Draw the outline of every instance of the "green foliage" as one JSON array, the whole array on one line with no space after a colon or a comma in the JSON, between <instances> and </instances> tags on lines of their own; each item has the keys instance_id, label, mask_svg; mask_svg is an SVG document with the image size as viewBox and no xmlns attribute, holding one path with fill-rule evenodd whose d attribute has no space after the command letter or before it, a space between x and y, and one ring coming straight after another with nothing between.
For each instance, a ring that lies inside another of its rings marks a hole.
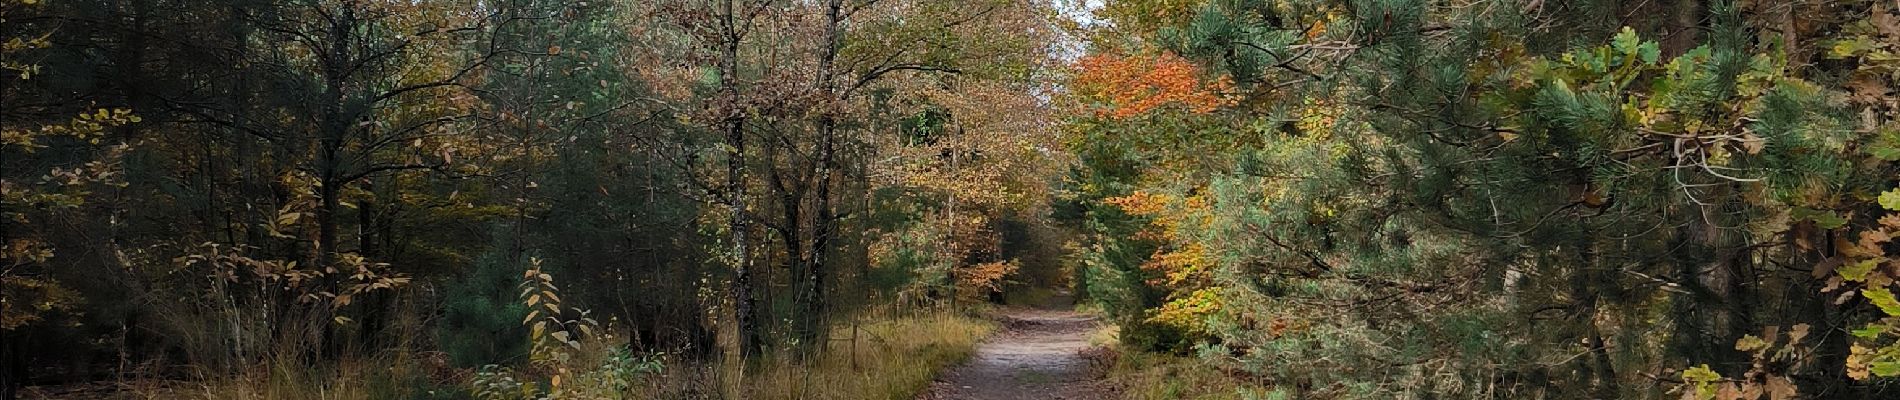
<instances>
[{"instance_id":1,"label":"green foliage","mask_svg":"<svg viewBox=\"0 0 1900 400\"><path fill-rule=\"evenodd\" d=\"M1715 398L1722 376L1710 369L1707 364L1702 364L1684 371L1681 376L1682 380L1692 387L1694 399L1711 399Z\"/></svg>"},{"instance_id":2,"label":"green foliage","mask_svg":"<svg viewBox=\"0 0 1900 400\"><path fill-rule=\"evenodd\" d=\"M1638 371L1684 370L1705 396L1721 385L1745 383L1783 395L1846 391L1835 382L1794 387L1812 376L1842 376L1855 365L1817 363L1813 352L1727 348L1761 324L1832 326L1815 309L1855 319L1885 315L1883 292L1854 285L1885 281L1886 260L1859 255L1880 250L1835 250L1883 217L1867 201L1891 186L1897 167L1887 155L1891 102L1878 101L1890 76L1793 59L1804 54L1871 59L1873 41L1820 39L1781 44L1759 5L1727 2L1642 5L1601 2L1468 7L1415 1L1211 1L1190 17L1151 30L1111 31L1095 43L1097 55L1170 49L1200 63L1210 74L1239 83L1242 100L1209 118L1171 114L1121 122L1076 112L1068 122L1084 177L1117 176L1113 181L1072 179L1077 218L1135 192L1206 198L1204 208L1176 207L1157 212L1156 220L1183 221L1167 235L1140 236L1138 229L1106 230L1107 222L1073 224L1089 236L1076 250L1085 266L1123 266L1117 279L1092 279L1090 291L1114 295L1134 292L1219 293L1208 337L1193 339L1209 362L1241 369L1269 382L1327 382L1291 394L1303 398L1655 398L1668 396ZM1126 266L1165 265L1164 252L1126 251L1121 243L1154 239L1156 249L1202 248L1210 256L1213 281L1157 284ZM1860 3L1837 12L1885 22L1893 16L1882 4ZM1207 146L1216 133L1246 132L1259 138ZM1123 300L1124 315L1167 309ZM1736 381L1753 358L1772 370ZM1153 9L1161 3L1129 0L1109 9ZM1110 14L1113 22L1156 23L1146 17ZM1846 51L1811 52L1820 44L1845 46ZM1863 350L1870 374L1879 351ZM1789 306L1768 306L1751 299L1788 301ZM1835 335L1816 347L1846 345ZM1847 35L1886 35L1866 28Z\"/></svg>"},{"instance_id":3,"label":"green foliage","mask_svg":"<svg viewBox=\"0 0 1900 400\"><path fill-rule=\"evenodd\" d=\"M519 280L519 304L531 310L518 325L530 328L525 338L530 344L528 371L537 371L545 375L525 374L509 366L484 365L471 381L469 390L480 400L620 399L641 397L635 390L645 376L663 372L664 366L655 355L636 355L625 348L611 332L589 317L587 311L564 306L552 276L544 271L540 259L531 257Z\"/></svg>"},{"instance_id":4,"label":"green foliage","mask_svg":"<svg viewBox=\"0 0 1900 400\"><path fill-rule=\"evenodd\" d=\"M1071 249L1069 267L1076 271L1076 289L1119 325L1121 341L1138 349L1184 352L1192 345L1178 328L1148 321L1151 309L1160 306L1166 294L1165 290L1148 283L1157 273L1143 269L1142 265L1157 248L1157 243L1136 235L1147 219L1127 214L1121 207L1105 203L1106 199L1128 195L1138 173L1146 164L1134 158L1135 152L1104 136L1095 136L1097 140L1081 139L1076 142L1086 148L1080 149L1082 167L1070 173L1059 207L1068 210L1058 213L1057 220L1079 228L1086 247Z\"/></svg>"},{"instance_id":5,"label":"green foliage","mask_svg":"<svg viewBox=\"0 0 1900 400\"><path fill-rule=\"evenodd\" d=\"M1876 225L1858 233L1858 239L1843 251L1847 259L1835 271L1837 281L1859 286L1858 295L1878 310L1880 314L1851 332L1861 340L1853 344L1845 365L1847 375L1858 380L1900 377L1900 338L1891 338L1891 333L1900 328L1900 302L1894 295L1896 273L1890 268L1896 260L1895 253L1886 250L1896 232L1900 232L1900 208L1889 203L1889 195L1896 192L1891 190L1876 198L1884 212ZM1857 292L1848 289L1837 302L1850 298ZM1838 288L1839 283L1830 286L1829 291Z\"/></svg>"},{"instance_id":6,"label":"green foliage","mask_svg":"<svg viewBox=\"0 0 1900 400\"><path fill-rule=\"evenodd\" d=\"M527 331L521 321L528 312L527 307L517 301L519 276L527 264L527 256L511 248L505 239L497 239L495 244L480 256L466 274L445 287L443 319L436 329L436 337L440 347L456 366L470 367L494 364L514 364L523 362L528 350ZM496 232L505 232L506 226L497 226Z\"/></svg>"},{"instance_id":7,"label":"green foliage","mask_svg":"<svg viewBox=\"0 0 1900 400\"><path fill-rule=\"evenodd\" d=\"M1886 288L1882 287L1862 289L1862 294L1877 307L1889 316L1900 316L1900 301L1896 301L1893 293Z\"/></svg>"}]
</instances>

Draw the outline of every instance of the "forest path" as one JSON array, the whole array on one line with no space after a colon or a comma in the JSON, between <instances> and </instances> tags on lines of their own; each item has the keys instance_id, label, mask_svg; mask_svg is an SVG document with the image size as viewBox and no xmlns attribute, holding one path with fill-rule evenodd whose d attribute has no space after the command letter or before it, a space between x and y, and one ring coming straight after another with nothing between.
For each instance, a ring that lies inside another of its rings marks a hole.
<instances>
[{"instance_id":1,"label":"forest path","mask_svg":"<svg viewBox=\"0 0 1900 400\"><path fill-rule=\"evenodd\" d=\"M1003 329L981 344L970 360L939 377L918 400L1084 399L1110 399L1111 390L1099 378L1082 352L1090 347L1088 336L1100 328L1100 321L1093 315L1070 311L1039 309L1018 309L1005 312Z\"/></svg>"}]
</instances>

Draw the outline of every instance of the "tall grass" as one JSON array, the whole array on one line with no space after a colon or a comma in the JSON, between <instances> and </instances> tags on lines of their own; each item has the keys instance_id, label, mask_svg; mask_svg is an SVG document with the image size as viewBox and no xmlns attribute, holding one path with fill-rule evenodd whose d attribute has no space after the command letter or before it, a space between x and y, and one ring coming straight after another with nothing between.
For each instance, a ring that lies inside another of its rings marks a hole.
<instances>
[{"instance_id":1,"label":"tall grass","mask_svg":"<svg viewBox=\"0 0 1900 400\"><path fill-rule=\"evenodd\" d=\"M864 317L860 323L835 326L829 346L809 359L782 354L765 357L748 370L738 361L704 362L669 360L661 373L650 375L631 389L593 392L569 391L562 398L597 399L666 399L843 400L912 399L945 370L970 357L979 341L997 328L992 321L948 312L927 312L909 315ZM190 381L150 381L121 383L115 393L97 392L77 398L92 399L313 400L456 399L473 398L469 371L449 371L427 353L394 350L371 358L306 365L294 361L296 357L274 357L268 362L233 375Z\"/></svg>"},{"instance_id":2,"label":"tall grass","mask_svg":"<svg viewBox=\"0 0 1900 400\"><path fill-rule=\"evenodd\" d=\"M725 397L764 400L794 399L835 400L912 399L942 371L968 358L979 342L996 328L995 323L948 312L933 312L924 314L889 318L874 318L855 327L845 326L835 327L828 349L819 354L817 359L803 362L787 357L781 357L748 375L736 366L726 366L722 372L739 379L723 379Z\"/></svg>"},{"instance_id":3,"label":"tall grass","mask_svg":"<svg viewBox=\"0 0 1900 400\"><path fill-rule=\"evenodd\" d=\"M993 322L956 313L934 311L902 315L875 313L833 328L830 342L822 350L803 357L792 350L776 351L748 363L736 358L730 350L724 359L715 361L667 360L661 371L643 376L633 390L597 393L567 392L562 398L617 399L871 400L884 399L911 399L924 390L944 370L970 357L979 341L997 328Z\"/></svg>"},{"instance_id":4,"label":"tall grass","mask_svg":"<svg viewBox=\"0 0 1900 400\"><path fill-rule=\"evenodd\" d=\"M161 393L175 397L161 396L152 398L202 399L209 400L335 400L464 398L461 387L439 384L431 380L423 367L426 363L404 354L334 362L319 366L303 365L279 360L267 368L229 377L204 382L195 388L174 388Z\"/></svg>"},{"instance_id":5,"label":"tall grass","mask_svg":"<svg viewBox=\"0 0 1900 400\"><path fill-rule=\"evenodd\" d=\"M441 372L428 367L435 364L405 351L398 351L373 357L326 362L321 365L306 365L292 361L295 357L276 358L234 374L187 380L145 379L103 383L54 391L27 391L25 398L96 400L200 399L205 400L354 400L385 399L460 399L468 397L463 388L432 374Z\"/></svg>"}]
</instances>

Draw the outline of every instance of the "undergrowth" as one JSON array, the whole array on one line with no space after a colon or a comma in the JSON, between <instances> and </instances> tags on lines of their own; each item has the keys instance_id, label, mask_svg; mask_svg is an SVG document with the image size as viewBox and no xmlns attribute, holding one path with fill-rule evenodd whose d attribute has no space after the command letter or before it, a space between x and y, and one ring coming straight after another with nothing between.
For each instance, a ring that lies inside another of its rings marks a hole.
<instances>
[{"instance_id":1,"label":"undergrowth","mask_svg":"<svg viewBox=\"0 0 1900 400\"><path fill-rule=\"evenodd\" d=\"M1250 381L1195 357L1145 351L1128 348L1119 342L1115 327L1108 327L1090 337L1090 342L1096 346L1087 357L1099 368L1106 369L1107 380L1115 387L1120 388L1121 399L1128 400L1282 400L1291 398L1285 393L1259 382Z\"/></svg>"},{"instance_id":2,"label":"undergrowth","mask_svg":"<svg viewBox=\"0 0 1900 400\"><path fill-rule=\"evenodd\" d=\"M889 318L875 318L857 327L854 340L852 326L835 328L829 348L816 360L802 365L783 357L741 379L725 379L727 397L764 400L795 399L834 400L912 399L942 371L968 358L979 341L997 328L992 322L946 312L934 312L920 315ZM739 368L725 368L728 377L737 375Z\"/></svg>"},{"instance_id":3,"label":"undergrowth","mask_svg":"<svg viewBox=\"0 0 1900 400\"><path fill-rule=\"evenodd\" d=\"M612 320L606 325L589 318L587 311L562 305L552 276L543 272L535 259L520 283L521 302L533 310L522 323L529 328L530 355L525 363L486 366L475 369L452 368L443 353L401 350L310 365L289 350L236 373L206 374L191 380L137 380L100 387L28 393L28 398L266 400L470 399L475 400L640 399L857 400L914 398L943 370L971 356L978 342L996 329L996 323L964 313L930 310L900 313L877 310L833 327L829 342L820 351L803 353L788 349L773 351L748 365L733 356L708 361L682 358L664 353L629 352L625 339L616 336ZM427 346L407 341L400 348L422 348Z\"/></svg>"},{"instance_id":4,"label":"undergrowth","mask_svg":"<svg viewBox=\"0 0 1900 400\"><path fill-rule=\"evenodd\" d=\"M405 352L359 360L333 362L318 369L287 361L231 376L193 381L145 381L120 383L111 388L95 388L87 392L29 392L26 398L99 399L303 400L476 399L634 399L862 400L915 398L940 372L970 357L979 341L997 328L992 321L944 312L927 312L913 315L868 317L854 329L848 325L835 328L831 345L814 360L802 362L792 356L768 356L748 372L739 363L689 361L655 355L630 355L619 347L586 344L568 357L577 361L562 375L556 369L536 368L465 370L438 367L445 362ZM565 376L558 390L552 390L554 376Z\"/></svg>"}]
</instances>

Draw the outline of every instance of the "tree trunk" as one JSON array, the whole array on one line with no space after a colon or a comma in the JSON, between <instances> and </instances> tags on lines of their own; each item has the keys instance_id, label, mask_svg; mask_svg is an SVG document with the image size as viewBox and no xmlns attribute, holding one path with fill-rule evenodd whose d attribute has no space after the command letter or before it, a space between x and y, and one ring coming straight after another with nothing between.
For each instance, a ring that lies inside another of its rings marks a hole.
<instances>
[{"instance_id":1,"label":"tree trunk","mask_svg":"<svg viewBox=\"0 0 1900 400\"><path fill-rule=\"evenodd\" d=\"M1577 244L1580 268L1572 274L1572 295L1577 303L1577 310L1574 316L1579 324L1584 325L1584 342L1592 356L1590 362L1588 375L1594 377L1595 382L1589 382L1596 390L1595 398L1608 399L1621 397L1619 381L1600 327L1595 320L1599 312L1598 305L1602 287L1611 287L1615 284L1614 278L1605 272L1598 256L1596 237L1588 225L1588 221L1584 219Z\"/></svg>"},{"instance_id":2,"label":"tree trunk","mask_svg":"<svg viewBox=\"0 0 1900 400\"><path fill-rule=\"evenodd\" d=\"M837 161L836 156L837 124L835 110L843 100L838 98L833 78L835 61L842 45L840 27L842 20L842 0L828 0L825 5L826 21L825 43L820 55L816 86L821 93L817 124L820 158L817 163L815 195L813 210L814 216L810 248L803 253L808 258L806 275L803 317L806 321L808 340L822 350L822 344L828 340L826 292L824 276L828 267L828 253L837 218L831 200Z\"/></svg>"},{"instance_id":3,"label":"tree trunk","mask_svg":"<svg viewBox=\"0 0 1900 400\"><path fill-rule=\"evenodd\" d=\"M17 398L19 390L25 385L28 374L28 361L25 352L28 341L24 334L24 330L0 329L0 400L13 400ZM0 238L7 238L4 234L8 224L0 224Z\"/></svg>"},{"instance_id":4,"label":"tree trunk","mask_svg":"<svg viewBox=\"0 0 1900 400\"><path fill-rule=\"evenodd\" d=\"M335 266L338 242L340 198L344 184L342 158L344 144L351 127L345 104L351 56L349 51L352 41L350 34L355 24L354 9L345 6L343 12L328 23L330 39L328 59L323 63L323 74L325 81L325 100L318 141L316 167L320 186L318 190L319 203L315 212L318 234L313 267L326 273L320 290L335 293L340 289L340 281L330 272ZM329 354L336 354L337 349L329 347L328 338L333 335L328 302L310 305L309 327L312 349Z\"/></svg>"},{"instance_id":5,"label":"tree trunk","mask_svg":"<svg viewBox=\"0 0 1900 400\"><path fill-rule=\"evenodd\" d=\"M803 179L787 186L782 171L773 169L770 179L772 188L778 196L783 220L783 224L779 231L785 253L782 263L782 270L794 277L803 277L812 266L807 259L803 220L804 216L802 203L807 185ZM801 351L810 350L812 325L810 316L801 312L794 324ZM798 287L796 298L800 311L804 311L808 300L808 287ZM787 157L786 164L798 165L797 161ZM807 282L798 282L801 286ZM768 154L767 158L775 158Z\"/></svg>"},{"instance_id":6,"label":"tree trunk","mask_svg":"<svg viewBox=\"0 0 1900 400\"><path fill-rule=\"evenodd\" d=\"M1739 376L1748 366L1747 354L1734 350L1733 345L1751 324L1740 301L1740 267L1742 254L1717 225L1720 221L1711 221L1719 212L1712 206L1697 207L1692 221L1679 230L1680 240L1688 242L1678 253L1676 261L1685 287L1690 292L1678 307L1680 323L1685 327L1676 345L1697 360L1705 360L1723 376Z\"/></svg>"},{"instance_id":7,"label":"tree trunk","mask_svg":"<svg viewBox=\"0 0 1900 400\"><path fill-rule=\"evenodd\" d=\"M1834 398L1868 398L1867 386L1849 376L1846 369L1853 336L1838 334L1811 335L1807 342L1814 350L1814 362L1807 363L1817 377L1809 383L1803 382L1804 392L1836 394ZM1828 279L1833 277L1829 274L1814 276L1804 284L1795 287L1805 288L1805 296L1797 293L1789 297L1798 303L1796 320L1810 325L1811 329L1823 331L1832 327L1847 326L1852 314L1847 308L1832 301L1841 292L1824 292ZM1820 265L1827 262L1828 258L1839 256L1835 249L1837 231L1828 230L1806 231L1791 229L1786 242L1794 243L1800 235L1807 235L1814 247L1812 250L1795 252L1794 261L1799 265Z\"/></svg>"},{"instance_id":8,"label":"tree trunk","mask_svg":"<svg viewBox=\"0 0 1900 400\"><path fill-rule=\"evenodd\" d=\"M758 309L752 287L755 272L750 266L752 261L748 246L747 232L749 228L745 210L746 188L744 180L745 149L744 126L746 110L740 107L736 83L738 72L738 50L742 40L736 14L735 0L721 2L723 17L721 32L722 36L720 89L724 115L721 124L724 132L728 155L726 162L725 202L729 212L728 228L730 237L730 249L727 255L734 267L732 292L741 358L748 359L763 351L756 320Z\"/></svg>"}]
</instances>

